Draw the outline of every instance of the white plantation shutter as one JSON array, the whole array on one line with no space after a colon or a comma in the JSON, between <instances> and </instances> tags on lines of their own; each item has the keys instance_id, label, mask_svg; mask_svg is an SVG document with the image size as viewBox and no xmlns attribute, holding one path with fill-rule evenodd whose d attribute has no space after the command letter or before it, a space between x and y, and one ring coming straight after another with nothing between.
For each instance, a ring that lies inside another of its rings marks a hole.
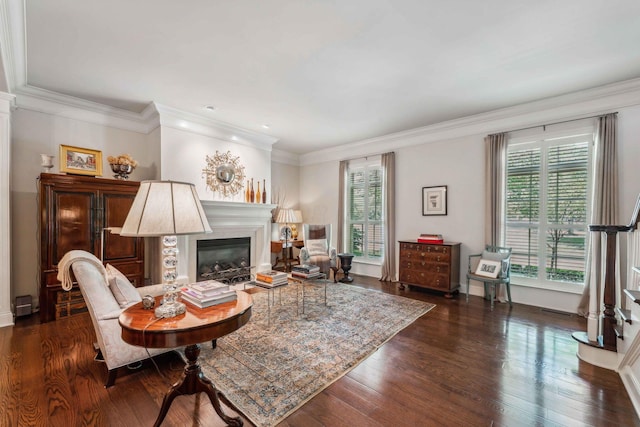
<instances>
[{"instance_id":1,"label":"white plantation shutter","mask_svg":"<svg viewBox=\"0 0 640 427\"><path fill-rule=\"evenodd\" d=\"M383 227L382 182L382 170L379 159L374 162L350 164L348 169L347 190L347 209L346 222L347 238L346 249L357 257L378 260L382 260L384 236Z\"/></svg>"},{"instance_id":2,"label":"white plantation shutter","mask_svg":"<svg viewBox=\"0 0 640 427\"><path fill-rule=\"evenodd\" d=\"M507 156L506 212L505 225L506 245L513 248L512 265L512 275L549 282L584 283L587 231L587 218L590 183L590 155L593 135L585 134L509 145Z\"/></svg>"}]
</instances>

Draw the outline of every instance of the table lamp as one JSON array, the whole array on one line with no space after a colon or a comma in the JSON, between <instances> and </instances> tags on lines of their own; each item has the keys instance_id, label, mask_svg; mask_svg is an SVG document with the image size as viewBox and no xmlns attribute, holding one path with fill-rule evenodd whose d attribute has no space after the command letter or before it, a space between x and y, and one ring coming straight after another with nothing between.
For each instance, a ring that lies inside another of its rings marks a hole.
<instances>
[{"instance_id":1,"label":"table lamp","mask_svg":"<svg viewBox=\"0 0 640 427\"><path fill-rule=\"evenodd\" d=\"M156 237L161 236L163 240L163 285L165 293L162 304L155 311L156 317L173 317L183 313L187 310L184 304L178 301L177 270L177 235L182 235L208 233L212 231L200 202L194 184L170 181L142 181L121 231L120 236L143 237Z\"/></svg>"},{"instance_id":2,"label":"table lamp","mask_svg":"<svg viewBox=\"0 0 640 427\"><path fill-rule=\"evenodd\" d=\"M292 236L294 240L298 240L298 234L299 234L296 223L300 224L303 222L301 210L294 210L294 214L296 218L296 219L295 223L291 225Z\"/></svg>"},{"instance_id":3,"label":"table lamp","mask_svg":"<svg viewBox=\"0 0 640 427\"><path fill-rule=\"evenodd\" d=\"M285 224L281 231L281 240L284 234L285 246L284 244L285 252L289 250L288 240L292 239L291 238L291 227L287 224L291 224L296 222L296 216L293 209L288 208L284 208L279 210L276 222L281 224ZM285 263L285 271L290 271L290 263L289 256L286 256Z\"/></svg>"}]
</instances>

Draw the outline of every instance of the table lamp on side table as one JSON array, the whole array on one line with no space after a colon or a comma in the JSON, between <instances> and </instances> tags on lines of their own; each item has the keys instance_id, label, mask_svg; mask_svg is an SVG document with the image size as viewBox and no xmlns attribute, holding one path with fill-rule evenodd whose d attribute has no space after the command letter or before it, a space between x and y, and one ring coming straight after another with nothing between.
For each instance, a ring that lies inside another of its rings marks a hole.
<instances>
[{"instance_id":1,"label":"table lamp on side table","mask_svg":"<svg viewBox=\"0 0 640 427\"><path fill-rule=\"evenodd\" d=\"M185 313L186 309L185 305L177 300L178 296L177 275L177 235L182 235L208 233L212 232L201 204L194 185L189 183L166 181L144 181L142 182L120 233L121 236L144 237L154 237L163 236L163 287L165 292L163 303L155 311L156 317L172 317Z\"/></svg>"},{"instance_id":2,"label":"table lamp on side table","mask_svg":"<svg viewBox=\"0 0 640 427\"><path fill-rule=\"evenodd\" d=\"M284 208L279 210L276 222L282 224L286 224L282 227L281 236L281 240L284 234L285 246L284 245L285 251L290 251L288 243L291 238L291 229L288 224L296 223L296 216L293 209L288 208ZM290 252L285 252L287 253L285 260L285 271L290 271L290 257L288 254Z\"/></svg>"}]
</instances>

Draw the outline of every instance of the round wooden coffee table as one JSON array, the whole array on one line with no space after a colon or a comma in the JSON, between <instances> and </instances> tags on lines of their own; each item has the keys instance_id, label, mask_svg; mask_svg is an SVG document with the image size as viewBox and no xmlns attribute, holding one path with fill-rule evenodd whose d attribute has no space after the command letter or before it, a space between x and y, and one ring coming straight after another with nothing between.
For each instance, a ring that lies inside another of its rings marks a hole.
<instances>
[{"instance_id":1,"label":"round wooden coffee table","mask_svg":"<svg viewBox=\"0 0 640 427\"><path fill-rule=\"evenodd\" d=\"M123 340L129 344L151 348L166 348L186 346L185 353L187 361L182 379L174 384L168 391L164 398L160 412L154 426L159 426L164 419L175 396L203 392L207 394L217 414L229 425L242 427L243 423L239 417L233 418L226 415L222 410L219 398L229 406L234 407L202 372L197 360L200 352L199 343L214 340L235 331L247 323L251 317L252 297L243 291L237 291L238 300L200 309L187 303L187 310L185 314L170 318L156 319L153 310L145 310L140 302L125 310L119 317ZM156 297L157 305L162 297Z\"/></svg>"}]
</instances>

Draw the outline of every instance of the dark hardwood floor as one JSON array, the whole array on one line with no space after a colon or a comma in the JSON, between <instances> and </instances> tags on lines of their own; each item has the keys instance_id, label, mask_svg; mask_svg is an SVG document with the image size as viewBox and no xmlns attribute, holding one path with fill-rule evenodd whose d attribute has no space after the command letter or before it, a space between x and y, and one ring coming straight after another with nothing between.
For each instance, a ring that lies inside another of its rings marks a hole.
<instances>
[{"instance_id":1,"label":"dark hardwood floor","mask_svg":"<svg viewBox=\"0 0 640 427\"><path fill-rule=\"evenodd\" d=\"M571 332L585 329L585 319L517 304L511 310L507 304L497 304L493 313L489 309L489 301L472 296L468 305L462 296L452 299L420 290L398 290L396 285L353 275L360 286L431 302L438 306L398 334L361 364L315 397L286 419L281 426L564 426L640 426L639 421L617 373L581 362L576 356L577 344L571 337ZM171 383L179 378L183 365L180 358L171 353L157 358L157 363L166 377L159 375L149 361L140 369L121 372L114 387L105 390L106 366L93 360L94 331L89 316L83 315L39 325L36 315L18 319L15 326L0 328L0 426L151 426L156 418L164 394ZM223 426L205 395L177 397L170 409L163 426Z\"/></svg>"}]
</instances>

